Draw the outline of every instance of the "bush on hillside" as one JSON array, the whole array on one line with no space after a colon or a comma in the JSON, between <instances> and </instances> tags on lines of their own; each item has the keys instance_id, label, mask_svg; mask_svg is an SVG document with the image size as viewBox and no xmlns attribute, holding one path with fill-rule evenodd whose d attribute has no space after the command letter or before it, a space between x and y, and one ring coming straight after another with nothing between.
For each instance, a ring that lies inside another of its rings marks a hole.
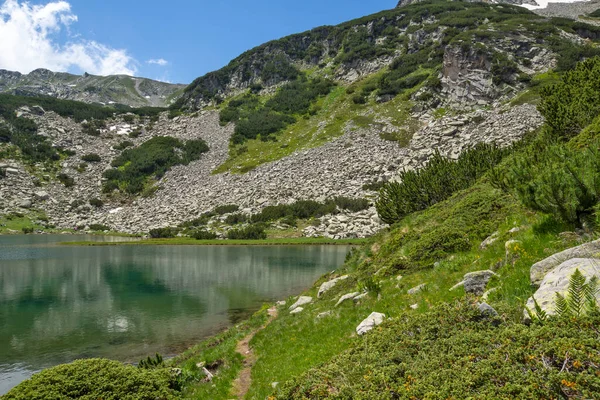
<instances>
[{"instance_id":1,"label":"bush on hillside","mask_svg":"<svg viewBox=\"0 0 600 400\"><path fill-rule=\"evenodd\" d=\"M82 161L91 162L99 162L101 161L101 157L98 154L94 153L89 153L91 154L87 154L81 157Z\"/></svg>"},{"instance_id":2,"label":"bush on hillside","mask_svg":"<svg viewBox=\"0 0 600 400\"><path fill-rule=\"evenodd\" d=\"M197 240L212 240L217 239L217 234L203 229L200 229L193 232L192 231L191 237Z\"/></svg>"},{"instance_id":3,"label":"bush on hillside","mask_svg":"<svg viewBox=\"0 0 600 400\"><path fill-rule=\"evenodd\" d=\"M586 149L575 149L558 143L547 148L545 143L540 143L536 146L532 146L517 157L506 171L499 171L496 175L496 182L514 192L525 206L538 211L553 215L565 223L583 226L593 222L594 207L600 202L600 160L599 142L594 142Z\"/></svg>"},{"instance_id":4,"label":"bush on hillside","mask_svg":"<svg viewBox=\"0 0 600 400\"><path fill-rule=\"evenodd\" d=\"M231 204L229 205L224 205L216 207L213 211L218 215L222 215L236 212L240 209L238 205Z\"/></svg>"},{"instance_id":5,"label":"bush on hillside","mask_svg":"<svg viewBox=\"0 0 600 400\"><path fill-rule=\"evenodd\" d=\"M33 399L44 400L69 399L107 399L140 400L173 399L177 397L177 392L172 389L177 386L174 376L169 368L149 369L141 369L115 361L100 359L81 360L47 369L35 375L28 380L23 382L2 397L8 400L29 400Z\"/></svg>"},{"instance_id":6,"label":"bush on hillside","mask_svg":"<svg viewBox=\"0 0 600 400\"><path fill-rule=\"evenodd\" d=\"M108 226L103 224L91 224L88 228L92 231L104 232L105 231L109 231L112 229Z\"/></svg>"},{"instance_id":7,"label":"bush on hillside","mask_svg":"<svg viewBox=\"0 0 600 400\"><path fill-rule=\"evenodd\" d=\"M593 121L600 113L600 57L596 57L577 64L574 70L566 72L562 78L560 83L542 88L541 93L542 100L538 108L546 120L546 125L550 133L559 138L570 138L576 135Z\"/></svg>"},{"instance_id":8,"label":"bush on hillside","mask_svg":"<svg viewBox=\"0 0 600 400\"><path fill-rule=\"evenodd\" d=\"M75 184L75 180L71 177L68 175L64 173L61 173L57 175L57 180L62 183L65 187L69 188L74 186Z\"/></svg>"},{"instance_id":9,"label":"bush on hillside","mask_svg":"<svg viewBox=\"0 0 600 400\"><path fill-rule=\"evenodd\" d=\"M600 378L597 373L600 362L600 343L597 339L598 316L585 317L576 322L565 319L551 321L543 325L526 326L521 323L482 318L481 314L468 300L456 303L441 305L426 313L401 316L383 325L378 332L367 334L364 339L353 342L352 347L324 364L308 371L281 386L273 396L279 399L334 398L446 399L467 397L487 399L595 398L600 391Z\"/></svg>"},{"instance_id":10,"label":"bush on hillside","mask_svg":"<svg viewBox=\"0 0 600 400\"><path fill-rule=\"evenodd\" d=\"M116 151L117 150L121 151L134 146L134 143L131 141L126 140L118 144L113 147Z\"/></svg>"},{"instance_id":11,"label":"bush on hillside","mask_svg":"<svg viewBox=\"0 0 600 400\"><path fill-rule=\"evenodd\" d=\"M154 239L163 238L172 238L176 236L178 232L177 233L177 229L170 227L166 227L164 228L159 228L153 229L149 231L149 236Z\"/></svg>"},{"instance_id":12,"label":"bush on hillside","mask_svg":"<svg viewBox=\"0 0 600 400\"><path fill-rule=\"evenodd\" d=\"M233 240L262 240L267 238L267 235L263 226L256 224L258 225L250 225L244 228L238 229L233 229L227 232L227 238Z\"/></svg>"},{"instance_id":13,"label":"bush on hillside","mask_svg":"<svg viewBox=\"0 0 600 400\"><path fill-rule=\"evenodd\" d=\"M511 149L501 149L495 145L481 143L466 151L455 161L450 160L436 153L422 170L401 172L400 177L400 182L389 182L384 185L375 204L380 218L386 223L391 224L398 222L411 213L425 209L450 197L453 193L471 186L483 175L501 162L504 157L511 152Z\"/></svg>"},{"instance_id":14,"label":"bush on hillside","mask_svg":"<svg viewBox=\"0 0 600 400\"><path fill-rule=\"evenodd\" d=\"M142 192L148 179L152 177L159 179L173 166L187 163L199 159L201 154L208 151L208 145L202 140L189 140L184 143L178 139L171 137L154 137L137 147L124 150L111 164L114 168L106 171L103 176L107 179L104 185L104 192L111 192L116 189L132 194L136 194Z\"/></svg>"},{"instance_id":15,"label":"bush on hillside","mask_svg":"<svg viewBox=\"0 0 600 400\"><path fill-rule=\"evenodd\" d=\"M225 220L225 223L229 225L234 225L247 222L249 218L249 217L245 215L240 213L235 213L237 214L232 214L227 216Z\"/></svg>"},{"instance_id":16,"label":"bush on hillside","mask_svg":"<svg viewBox=\"0 0 600 400\"><path fill-rule=\"evenodd\" d=\"M89 200L89 204L94 207L96 207L98 208L103 206L104 204L102 200L98 198L93 198Z\"/></svg>"},{"instance_id":17,"label":"bush on hillside","mask_svg":"<svg viewBox=\"0 0 600 400\"><path fill-rule=\"evenodd\" d=\"M344 210L348 210L352 212L357 212L362 211L367 209L371 206L371 202L369 200L361 198L352 198L341 196L333 198L334 202L338 208Z\"/></svg>"}]
</instances>

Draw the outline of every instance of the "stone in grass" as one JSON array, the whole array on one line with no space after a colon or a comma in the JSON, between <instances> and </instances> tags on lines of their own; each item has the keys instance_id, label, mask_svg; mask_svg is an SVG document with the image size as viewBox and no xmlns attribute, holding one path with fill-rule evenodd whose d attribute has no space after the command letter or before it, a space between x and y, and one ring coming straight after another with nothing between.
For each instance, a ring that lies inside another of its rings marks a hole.
<instances>
[{"instance_id":1,"label":"stone in grass","mask_svg":"<svg viewBox=\"0 0 600 400\"><path fill-rule=\"evenodd\" d=\"M547 273L551 271L558 266L568 260L576 258L599 258L600 252L600 240L596 240L562 251L536 263L530 268L530 279L532 284L539 286Z\"/></svg>"},{"instance_id":2,"label":"stone in grass","mask_svg":"<svg viewBox=\"0 0 600 400\"><path fill-rule=\"evenodd\" d=\"M498 314L496 310L492 307L486 303L484 302L485 303L481 303L477 306L482 316L488 318L493 318L498 317Z\"/></svg>"},{"instance_id":3,"label":"stone in grass","mask_svg":"<svg viewBox=\"0 0 600 400\"><path fill-rule=\"evenodd\" d=\"M353 298L353 300L355 303L361 300L367 296L368 296L368 292L365 292Z\"/></svg>"},{"instance_id":4,"label":"stone in grass","mask_svg":"<svg viewBox=\"0 0 600 400\"><path fill-rule=\"evenodd\" d=\"M499 232L494 232L494 233L484 240L480 245L480 249L483 250L484 250L490 246L498 240L499 236Z\"/></svg>"},{"instance_id":5,"label":"stone in grass","mask_svg":"<svg viewBox=\"0 0 600 400\"><path fill-rule=\"evenodd\" d=\"M350 299L354 299L356 297L361 293L357 292L354 292L341 296L340 298L336 304L336 308L338 306L345 301Z\"/></svg>"},{"instance_id":6,"label":"stone in grass","mask_svg":"<svg viewBox=\"0 0 600 400\"><path fill-rule=\"evenodd\" d=\"M276 304L278 306L285 306L286 302L287 301L283 300L281 301L277 301Z\"/></svg>"},{"instance_id":7,"label":"stone in grass","mask_svg":"<svg viewBox=\"0 0 600 400\"><path fill-rule=\"evenodd\" d=\"M533 297L529 298L526 306L527 308L524 312L524 316L526 321L530 319L527 309L533 314L536 315L536 308L534 300L538 303L539 307L548 315L554 315L556 312L556 294L567 295L572 275L578 270L588 281L595 276L600 278L600 259L590 258L576 258L565 261L548 273L546 275L542 281L538 290L534 293ZM597 300L600 301L600 292L596 296Z\"/></svg>"},{"instance_id":8,"label":"stone in grass","mask_svg":"<svg viewBox=\"0 0 600 400\"><path fill-rule=\"evenodd\" d=\"M484 270L482 271L478 271L465 274L463 282L465 291L467 293L473 294L478 296L484 294L487 284L491 278L498 275L490 270Z\"/></svg>"},{"instance_id":9,"label":"stone in grass","mask_svg":"<svg viewBox=\"0 0 600 400\"><path fill-rule=\"evenodd\" d=\"M424 283L423 283L407 291L407 294L412 295L414 295L422 291L426 288L426 284Z\"/></svg>"},{"instance_id":10,"label":"stone in grass","mask_svg":"<svg viewBox=\"0 0 600 400\"><path fill-rule=\"evenodd\" d=\"M321 297L321 295L333 288L339 281L344 280L348 278L348 274L343 276L339 277L323 283L320 287L318 292L317 297Z\"/></svg>"},{"instance_id":11,"label":"stone in grass","mask_svg":"<svg viewBox=\"0 0 600 400\"><path fill-rule=\"evenodd\" d=\"M302 307L298 307L296 308L291 311L290 310L290 314L297 314L303 311L305 309Z\"/></svg>"},{"instance_id":12,"label":"stone in grass","mask_svg":"<svg viewBox=\"0 0 600 400\"><path fill-rule=\"evenodd\" d=\"M363 335L382 323L385 318L385 314L379 313L377 312L373 312L364 320L357 326L356 331L358 335Z\"/></svg>"},{"instance_id":13,"label":"stone in grass","mask_svg":"<svg viewBox=\"0 0 600 400\"><path fill-rule=\"evenodd\" d=\"M326 311L318 314L316 318L319 319L321 319L332 315L334 313L331 311Z\"/></svg>"},{"instance_id":14,"label":"stone in grass","mask_svg":"<svg viewBox=\"0 0 600 400\"><path fill-rule=\"evenodd\" d=\"M292 311L297 308L304 305L311 303L313 299L309 296L300 296L296 302L291 306L289 308L290 311Z\"/></svg>"}]
</instances>

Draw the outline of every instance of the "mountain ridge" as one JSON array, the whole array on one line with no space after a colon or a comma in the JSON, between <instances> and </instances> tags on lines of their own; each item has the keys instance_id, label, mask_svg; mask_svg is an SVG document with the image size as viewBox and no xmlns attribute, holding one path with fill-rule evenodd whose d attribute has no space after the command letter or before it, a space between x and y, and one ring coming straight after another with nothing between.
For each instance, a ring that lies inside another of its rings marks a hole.
<instances>
[{"instance_id":1,"label":"mountain ridge","mask_svg":"<svg viewBox=\"0 0 600 400\"><path fill-rule=\"evenodd\" d=\"M173 84L150 79L125 75L96 76L89 74L78 75L62 72L54 72L40 67L28 74L0 69L0 93L30 96L49 96L61 99L81 101L88 103L111 104L121 104L136 107L152 106L157 107L167 107L178 97L186 86L182 84Z\"/></svg>"}]
</instances>

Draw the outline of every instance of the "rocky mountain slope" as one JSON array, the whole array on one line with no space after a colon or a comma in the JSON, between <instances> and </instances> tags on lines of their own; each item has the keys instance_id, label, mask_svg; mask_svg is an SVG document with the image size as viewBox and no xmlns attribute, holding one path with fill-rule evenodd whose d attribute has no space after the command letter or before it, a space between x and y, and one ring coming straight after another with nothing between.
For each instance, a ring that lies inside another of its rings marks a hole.
<instances>
[{"instance_id":1,"label":"rocky mountain slope","mask_svg":"<svg viewBox=\"0 0 600 400\"><path fill-rule=\"evenodd\" d=\"M94 76L87 73L81 76L67 73L54 72L43 69L37 69L28 74L4 70L0 70L0 93L7 93L28 96L50 96L63 99L80 101L90 103L113 104L117 103L134 107L152 106L157 107L167 107L180 95L185 85L165 83L144 78L131 77L123 75L107 76Z\"/></svg>"},{"instance_id":2,"label":"rocky mountain slope","mask_svg":"<svg viewBox=\"0 0 600 400\"><path fill-rule=\"evenodd\" d=\"M107 113L103 110L89 110L78 120L56 105L55 110L27 106L5 117L8 131L28 120L35 123L40 142L60 150L56 160L33 160L12 144L1 144L0 213L44 214L55 227L87 229L96 226L123 232L144 233L156 228L182 225L222 205L236 205L242 221L270 206L305 200L325 201L338 197L374 200L383 182L395 180L402 171L422 169L436 152L455 160L466 149L482 142L508 146L544 124L536 105L542 89L558 80L558 74L584 57L600 53L594 42L599 35L595 27L562 19L549 19L511 5L438 1L417 3L332 27L324 27L271 42L245 53L222 69L195 80L169 112L152 115ZM144 178L135 190L128 189L121 176L126 164L114 165L120 156L166 135L185 143L193 139L204 139L210 150L197 161L176 163L156 174L139 171L136 179ZM337 209L331 214L306 219L297 228L304 236L366 237L384 227L373 206L360 210ZM224 222L226 217L212 214L200 227L225 235L232 226Z\"/></svg>"}]
</instances>

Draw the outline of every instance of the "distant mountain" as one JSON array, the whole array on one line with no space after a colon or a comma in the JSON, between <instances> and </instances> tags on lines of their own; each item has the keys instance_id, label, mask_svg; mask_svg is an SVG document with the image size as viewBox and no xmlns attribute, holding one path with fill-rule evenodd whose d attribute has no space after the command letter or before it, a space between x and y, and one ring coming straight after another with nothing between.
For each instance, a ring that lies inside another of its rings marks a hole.
<instances>
[{"instance_id":1,"label":"distant mountain","mask_svg":"<svg viewBox=\"0 0 600 400\"><path fill-rule=\"evenodd\" d=\"M534 0L465 0L471 2L479 2L497 4L504 4L521 5L525 4L529 5L538 6L538 3ZM413 4L422 2L427 0L399 0L399 1L396 7L398 8L407 6Z\"/></svg>"},{"instance_id":2,"label":"distant mountain","mask_svg":"<svg viewBox=\"0 0 600 400\"><path fill-rule=\"evenodd\" d=\"M50 96L64 99L81 101L86 103L123 104L134 107L149 106L167 106L181 95L186 85L165 83L144 78L132 77L124 75L96 76L88 74L80 75L58 72L54 72L44 69L37 69L28 74L4 70L0 70L0 93L7 93L28 96Z\"/></svg>"}]
</instances>

